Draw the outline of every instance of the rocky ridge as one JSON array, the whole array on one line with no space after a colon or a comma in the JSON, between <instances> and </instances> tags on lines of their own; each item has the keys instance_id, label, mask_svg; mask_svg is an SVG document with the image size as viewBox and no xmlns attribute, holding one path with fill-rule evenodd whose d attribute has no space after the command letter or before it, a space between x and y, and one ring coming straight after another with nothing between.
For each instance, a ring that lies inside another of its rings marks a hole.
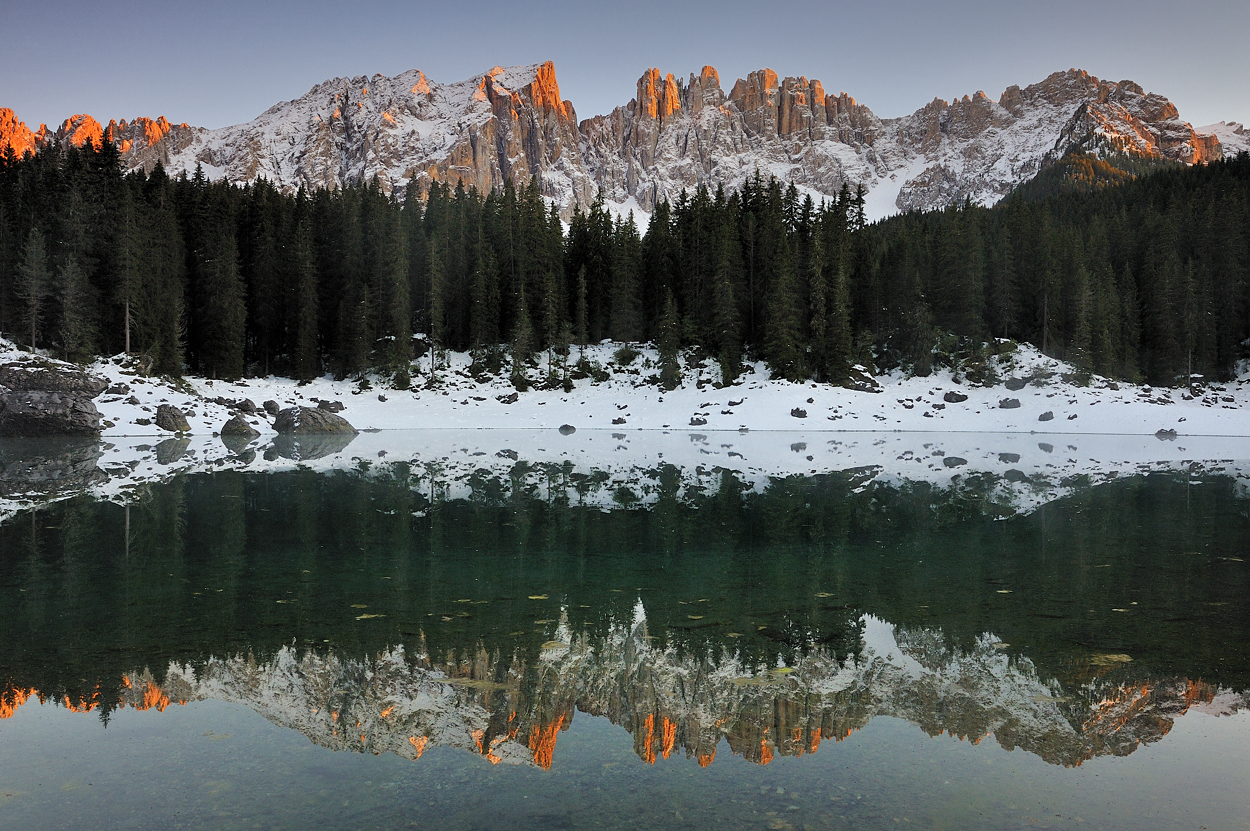
<instances>
[{"instance_id":1,"label":"rocky ridge","mask_svg":"<svg viewBox=\"0 0 1250 831\"><path fill-rule=\"evenodd\" d=\"M114 141L130 170L163 164L174 175L201 167L207 176L245 183L263 176L285 190L339 187L374 180L387 192L426 191L436 180L489 190L511 181L521 187L536 179L542 192L565 212L590 205L599 189L619 209L651 210L657 202L701 185L738 187L758 172L790 182L816 197L861 184L867 189L869 218L914 208L935 208L966 199L990 205L1070 148L1194 164L1250 148L1243 126L1223 123L1198 131L1181 119L1175 104L1131 81L1107 82L1078 69L1057 72L1035 85L1008 87L996 101L982 92L952 101L937 99L908 116L883 120L846 93L827 93L821 81L758 70L725 90L716 69L708 66L684 79L649 68L639 79L635 99L611 112L578 122L572 103L561 98L552 63L492 70L461 82L440 85L415 69L400 75L330 79L299 98L276 105L249 123L211 130L144 118L102 125L90 116L73 116L56 129L32 131L9 110L0 110L0 148L9 145L19 155L49 141Z\"/></svg>"}]
</instances>

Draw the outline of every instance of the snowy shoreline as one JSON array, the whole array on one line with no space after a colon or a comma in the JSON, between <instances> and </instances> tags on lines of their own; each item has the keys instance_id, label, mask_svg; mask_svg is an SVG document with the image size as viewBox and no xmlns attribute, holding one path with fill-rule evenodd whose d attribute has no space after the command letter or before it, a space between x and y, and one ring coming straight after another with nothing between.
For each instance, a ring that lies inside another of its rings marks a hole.
<instances>
[{"instance_id":1,"label":"snowy shoreline","mask_svg":"<svg viewBox=\"0 0 1250 831\"><path fill-rule=\"evenodd\" d=\"M679 467L683 490L711 487L724 470L758 491L775 478L852 471L865 482L928 483L942 490L958 489L975 476L989 481L989 498L1010 511L1025 512L1079 489L1121 477L1160 471L1231 476L1250 494L1250 391L1245 380L1205 388L1206 393L1185 401L1185 391L1118 385L1096 378L1086 387L1062 380L1069 368L1024 346L997 369L1002 378L1032 379L1016 390L958 384L947 368L927 377L879 376L880 393L771 380L758 364L735 385L717 389L688 373L683 387L667 392L648 382L647 349L627 368L610 365L614 345L586 347L587 357L610 369L605 380L580 379L570 393L560 389L517 392L505 377L479 384L467 375L468 356L452 354L440 388L403 390L321 378L301 386L291 379L253 378L234 383L192 378L180 382L144 377L119 358L98 361L87 369L129 389L96 398L105 426L100 442L83 444L74 463L83 485L23 489L10 483L0 502L0 521L24 508L85 493L124 504L136 499L144 486L181 474L229 469L263 473L299 469L370 473L400 461L454 498L471 494L470 480L484 473L510 482L519 477L541 494L562 487L549 474L557 468L596 476L596 489L573 494L578 503L612 509L618 488L638 490L636 505L649 505L658 468ZM284 407L340 402L343 416L362 432L357 436L285 438L277 435L262 407L266 400ZM216 435L238 409L211 399L238 402L246 397L257 409L245 418L261 435L250 442L226 441ZM177 435L135 421L150 420L161 402L185 411L191 432ZM2 440L0 454L20 459L24 440ZM964 402L943 401L951 391L968 397ZM23 353L0 351L0 360L17 360ZM1000 408L1003 399L1019 400L1020 407ZM1054 419L1037 421L1048 410Z\"/></svg>"},{"instance_id":2,"label":"snowy shoreline","mask_svg":"<svg viewBox=\"0 0 1250 831\"><path fill-rule=\"evenodd\" d=\"M414 376L414 390L389 389L373 378L368 390L355 381L318 378L305 385L274 376L229 382L187 377L188 393L154 379L138 379L112 359L95 363L90 370L131 387L130 395L101 396L96 402L109 425L104 437L163 434L155 428L141 429L136 420L151 416L156 403L165 402L196 413L188 417L194 434L216 432L233 413L211 399L251 400L258 408L269 399L283 408L334 400L344 405L341 414L359 430L559 428L637 431L695 428L708 432L741 430L859 432L895 431L933 433L1039 433L1073 435L1151 435L1173 429L1180 436L1250 436L1250 381L1244 373L1237 381L1207 386L1190 400L1188 391L1116 383L1094 376L1087 387L1071 383L1072 368L1025 345L993 362L1002 380L990 387L969 385L944 368L927 377L907 377L897 372L874 378L881 391L867 392L822 384L770 380L767 368L756 362L732 385L716 389L720 371L710 364L685 372L683 385L668 392L647 380L657 372L655 350L638 346L639 357L625 367L612 360L618 344L599 344L579 350L606 373L606 380L578 379L571 391L540 389L517 392L505 374L480 383L469 375L469 355L449 353L447 367L439 370L439 386L420 388L424 378ZM266 418L248 419L263 436L274 433ZM967 400L945 400L952 393ZM531 384L539 373L531 369Z\"/></svg>"}]
</instances>

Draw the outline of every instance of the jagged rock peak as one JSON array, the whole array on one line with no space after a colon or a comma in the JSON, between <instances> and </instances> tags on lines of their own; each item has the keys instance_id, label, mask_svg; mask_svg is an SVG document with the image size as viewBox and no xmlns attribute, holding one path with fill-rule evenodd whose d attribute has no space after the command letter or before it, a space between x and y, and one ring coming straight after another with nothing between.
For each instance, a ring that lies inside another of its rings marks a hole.
<instances>
[{"instance_id":1,"label":"jagged rock peak","mask_svg":"<svg viewBox=\"0 0 1250 831\"><path fill-rule=\"evenodd\" d=\"M636 98L609 113L578 122L572 103L562 98L552 62L515 67L497 67L459 82L441 84L414 69L392 78L380 75L328 79L297 99L276 104L249 123L213 130L174 124L163 118L101 123L88 116L74 116L55 131L31 131L9 110L0 110L0 145L21 154L48 142L114 141L129 169L151 170L159 161L173 176L202 167L208 176L243 183L263 176L283 190L337 188L364 181L377 182L386 192L425 194L435 182L458 183L486 192L510 181L521 188L533 181L566 216L576 207L588 207L601 189L610 202L644 211L699 185L739 187L759 170L786 180L818 196L835 194L845 185L866 187L870 219L912 208L937 208L965 200L991 205L1071 148L1196 164L1250 147L1244 127L1222 123L1200 131L1183 121L1173 103L1131 81L1107 82L1078 69L1056 72L1034 85L1008 87L995 101L982 91L948 100L937 98L910 115L882 120L847 93L829 94L819 80L761 69L735 81L727 95L716 70L708 65L686 78L651 67L638 80Z\"/></svg>"},{"instance_id":2,"label":"jagged rock peak","mask_svg":"<svg viewBox=\"0 0 1250 831\"><path fill-rule=\"evenodd\" d=\"M46 127L41 125L38 134L30 130L24 122L18 120L14 111L8 108L0 108L0 155L10 147L14 155L19 159L27 153L34 153L37 147L41 142L41 137L46 131Z\"/></svg>"}]
</instances>

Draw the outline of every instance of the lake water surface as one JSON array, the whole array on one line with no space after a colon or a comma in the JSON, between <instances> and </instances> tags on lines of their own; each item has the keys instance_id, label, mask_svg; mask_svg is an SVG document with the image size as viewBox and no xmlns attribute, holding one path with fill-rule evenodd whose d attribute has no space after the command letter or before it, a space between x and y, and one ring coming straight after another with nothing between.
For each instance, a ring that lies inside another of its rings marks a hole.
<instances>
[{"instance_id":1,"label":"lake water surface","mask_svg":"<svg viewBox=\"0 0 1250 831\"><path fill-rule=\"evenodd\" d=\"M120 505L83 495L14 514L0 526L0 827L655 828L1250 829L1250 499L1236 475L1168 471L1066 488L1062 497L1017 510L969 476L948 487L855 470L751 480L732 470L690 471L660 462L625 483L570 466L515 459L448 483L437 466L379 460L327 471L195 473L145 485Z\"/></svg>"}]
</instances>

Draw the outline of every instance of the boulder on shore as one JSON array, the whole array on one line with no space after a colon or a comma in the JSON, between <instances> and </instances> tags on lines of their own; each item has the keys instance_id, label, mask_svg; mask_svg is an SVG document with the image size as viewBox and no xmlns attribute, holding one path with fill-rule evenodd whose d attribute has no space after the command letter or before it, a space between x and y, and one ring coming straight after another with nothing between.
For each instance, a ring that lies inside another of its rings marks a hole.
<instances>
[{"instance_id":1,"label":"boulder on shore","mask_svg":"<svg viewBox=\"0 0 1250 831\"><path fill-rule=\"evenodd\" d=\"M101 415L90 398L66 393L39 391L13 391L0 393L0 436L20 437L77 436L98 436L101 429Z\"/></svg>"},{"instance_id":2,"label":"boulder on shore","mask_svg":"<svg viewBox=\"0 0 1250 831\"><path fill-rule=\"evenodd\" d=\"M12 391L32 391L53 392L94 398L110 387L107 381L71 366L37 360L33 361L17 361L0 366L0 385Z\"/></svg>"},{"instance_id":3,"label":"boulder on shore","mask_svg":"<svg viewBox=\"0 0 1250 831\"><path fill-rule=\"evenodd\" d=\"M101 428L101 416L91 399L109 387L107 382L69 365L40 360L23 360L0 365L0 436L18 437L71 436L98 436Z\"/></svg>"},{"instance_id":4,"label":"boulder on shore","mask_svg":"<svg viewBox=\"0 0 1250 831\"><path fill-rule=\"evenodd\" d=\"M247 421L243 415L239 414L226 421L219 432L222 437L244 437L250 440L261 434Z\"/></svg>"},{"instance_id":5,"label":"boulder on shore","mask_svg":"<svg viewBox=\"0 0 1250 831\"><path fill-rule=\"evenodd\" d=\"M190 433L190 426L184 413L173 405L162 404L157 407L155 418L155 423L158 428L174 432Z\"/></svg>"},{"instance_id":6,"label":"boulder on shore","mask_svg":"<svg viewBox=\"0 0 1250 831\"><path fill-rule=\"evenodd\" d=\"M289 435L350 434L354 435L358 432L346 419L325 409L302 407L291 407L280 411L274 420L273 427L281 435Z\"/></svg>"}]
</instances>

